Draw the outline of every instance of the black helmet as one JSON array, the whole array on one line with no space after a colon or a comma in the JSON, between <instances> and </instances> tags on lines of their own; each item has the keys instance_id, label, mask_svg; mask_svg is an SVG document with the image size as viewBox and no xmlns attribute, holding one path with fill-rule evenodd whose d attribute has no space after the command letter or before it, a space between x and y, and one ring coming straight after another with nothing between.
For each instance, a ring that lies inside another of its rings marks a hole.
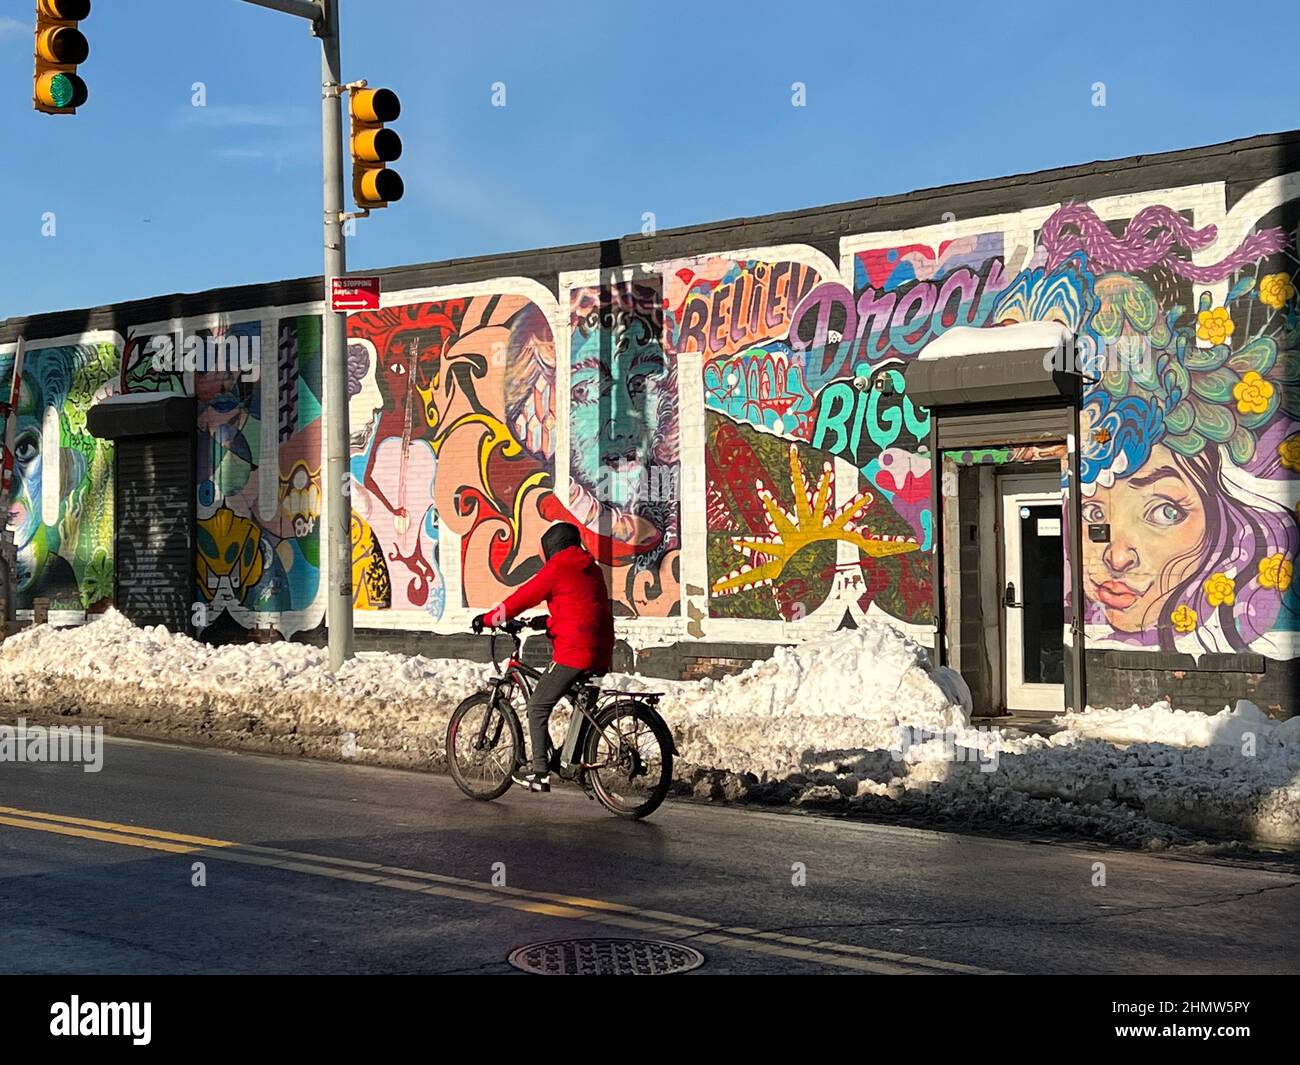
<instances>
[{"instance_id":1,"label":"black helmet","mask_svg":"<svg viewBox=\"0 0 1300 1065\"><path fill-rule=\"evenodd\" d=\"M548 561L559 552L567 548L581 545L581 537L578 528L573 524L566 522L558 522L550 527L541 538L541 545L544 558Z\"/></svg>"}]
</instances>

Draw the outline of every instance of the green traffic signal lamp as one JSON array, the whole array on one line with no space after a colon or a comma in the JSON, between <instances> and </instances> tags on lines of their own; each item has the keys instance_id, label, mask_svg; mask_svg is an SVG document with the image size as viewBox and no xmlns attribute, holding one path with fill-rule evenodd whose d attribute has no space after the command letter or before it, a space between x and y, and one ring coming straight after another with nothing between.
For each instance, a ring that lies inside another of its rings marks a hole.
<instances>
[{"instance_id":1,"label":"green traffic signal lamp","mask_svg":"<svg viewBox=\"0 0 1300 1065\"><path fill-rule=\"evenodd\" d=\"M88 88L75 69L89 57L89 43L76 24L90 14L90 0L38 0L36 11L35 46L35 66L33 100L37 111L53 114L72 114L88 99Z\"/></svg>"},{"instance_id":2,"label":"green traffic signal lamp","mask_svg":"<svg viewBox=\"0 0 1300 1065\"><path fill-rule=\"evenodd\" d=\"M57 71L43 74L37 81L37 101L54 112L72 111L84 104L88 97L88 90L84 81L78 75Z\"/></svg>"}]
</instances>

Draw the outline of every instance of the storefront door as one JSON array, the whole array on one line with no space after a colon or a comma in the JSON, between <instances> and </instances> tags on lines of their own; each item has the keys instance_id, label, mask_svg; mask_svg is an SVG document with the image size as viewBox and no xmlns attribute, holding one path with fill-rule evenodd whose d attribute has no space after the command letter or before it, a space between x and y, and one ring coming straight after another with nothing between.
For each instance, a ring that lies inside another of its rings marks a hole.
<instances>
[{"instance_id":1,"label":"storefront door","mask_svg":"<svg viewBox=\"0 0 1300 1065\"><path fill-rule=\"evenodd\" d=\"M1062 711L1064 703L1065 656L1064 638L1064 571L1062 497L1059 475L1009 476L999 480L1003 582L1002 602L1006 706L1008 710Z\"/></svg>"}]
</instances>

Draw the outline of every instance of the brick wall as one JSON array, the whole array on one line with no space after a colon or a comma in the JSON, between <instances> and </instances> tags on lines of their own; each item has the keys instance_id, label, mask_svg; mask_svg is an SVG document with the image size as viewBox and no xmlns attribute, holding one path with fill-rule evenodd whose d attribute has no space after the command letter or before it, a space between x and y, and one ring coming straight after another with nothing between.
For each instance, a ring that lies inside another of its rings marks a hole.
<instances>
[{"instance_id":1,"label":"brick wall","mask_svg":"<svg viewBox=\"0 0 1300 1065\"><path fill-rule=\"evenodd\" d=\"M1241 698L1251 700L1271 716L1284 719L1296 715L1294 664L1269 660L1260 655L1203 655L1198 662L1189 656L1154 652L1089 651L1086 658L1088 702L1095 706L1126 707L1133 704L1146 705L1165 698L1178 708L1214 714Z\"/></svg>"}]
</instances>

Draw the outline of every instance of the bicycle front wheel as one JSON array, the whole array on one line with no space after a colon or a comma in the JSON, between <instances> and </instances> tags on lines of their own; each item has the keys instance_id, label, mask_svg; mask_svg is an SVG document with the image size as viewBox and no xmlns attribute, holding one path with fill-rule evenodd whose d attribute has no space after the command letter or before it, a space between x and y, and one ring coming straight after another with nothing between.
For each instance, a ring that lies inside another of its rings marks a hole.
<instances>
[{"instance_id":1,"label":"bicycle front wheel","mask_svg":"<svg viewBox=\"0 0 1300 1065\"><path fill-rule=\"evenodd\" d=\"M589 781L599 801L613 813L633 819L643 818L658 808L668 793L672 780L673 746L671 734L665 722L651 706L639 700L626 699L606 708L595 718L599 727L588 730L583 759Z\"/></svg>"},{"instance_id":2,"label":"bicycle front wheel","mask_svg":"<svg viewBox=\"0 0 1300 1065\"><path fill-rule=\"evenodd\" d=\"M489 802L503 795L512 785L511 775L524 750L521 725L511 705L508 693L503 691L481 691L467 698L454 711L449 723L446 741L448 765L453 780L467 796Z\"/></svg>"}]
</instances>

